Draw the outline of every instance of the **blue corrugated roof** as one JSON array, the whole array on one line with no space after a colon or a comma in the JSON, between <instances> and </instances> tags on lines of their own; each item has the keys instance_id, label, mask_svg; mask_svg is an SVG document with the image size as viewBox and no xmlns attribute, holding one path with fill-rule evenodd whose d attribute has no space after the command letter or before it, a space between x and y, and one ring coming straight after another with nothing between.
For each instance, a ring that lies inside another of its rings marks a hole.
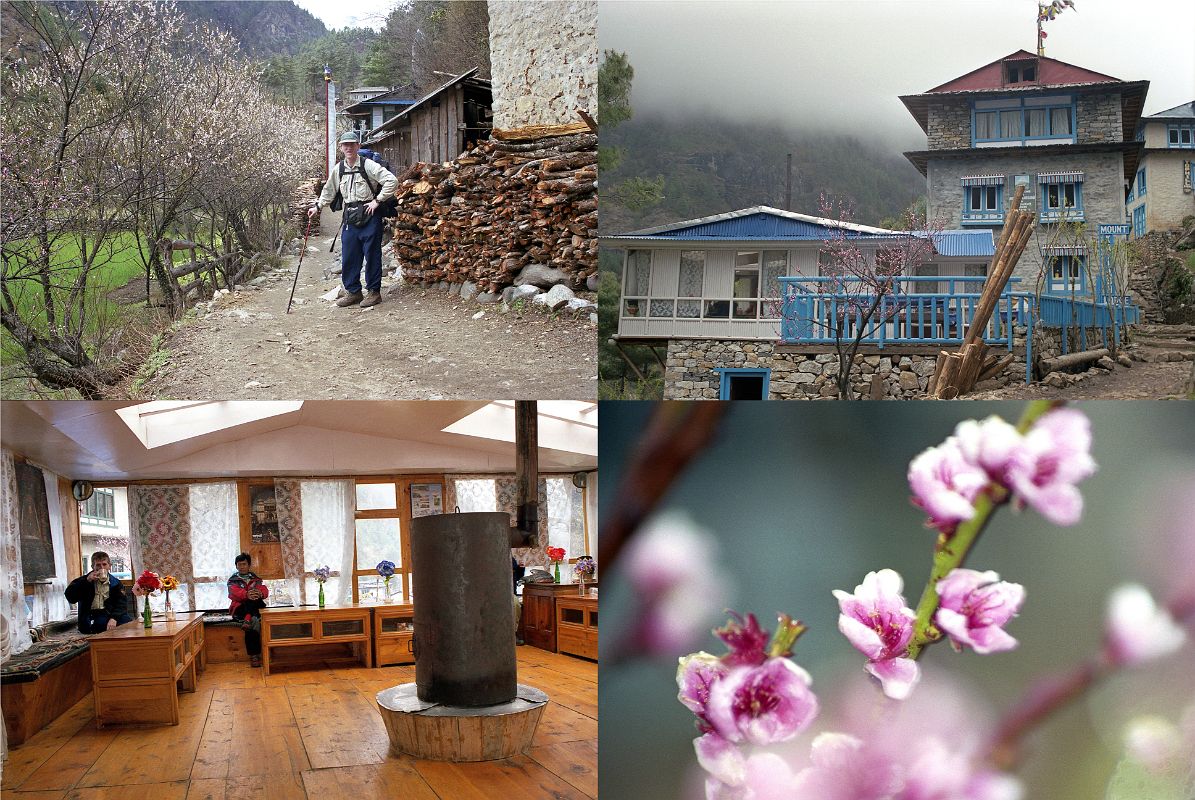
<instances>
[{"instance_id":1,"label":"blue corrugated roof","mask_svg":"<svg viewBox=\"0 0 1195 800\"><path fill-rule=\"evenodd\" d=\"M992 257L994 253L994 242L992 230L944 230L933 235L935 250L939 255L947 257ZM917 232L920 236L926 236L925 232Z\"/></svg>"},{"instance_id":2,"label":"blue corrugated roof","mask_svg":"<svg viewBox=\"0 0 1195 800\"><path fill-rule=\"evenodd\" d=\"M822 240L827 238L833 229L829 226L800 219L789 218L766 212L757 212L751 214L725 219L720 219L648 234L627 234L618 238L654 239L669 241L723 241L760 240ZM847 235L851 238L888 238L892 234L875 234L851 231Z\"/></svg>"}]
</instances>

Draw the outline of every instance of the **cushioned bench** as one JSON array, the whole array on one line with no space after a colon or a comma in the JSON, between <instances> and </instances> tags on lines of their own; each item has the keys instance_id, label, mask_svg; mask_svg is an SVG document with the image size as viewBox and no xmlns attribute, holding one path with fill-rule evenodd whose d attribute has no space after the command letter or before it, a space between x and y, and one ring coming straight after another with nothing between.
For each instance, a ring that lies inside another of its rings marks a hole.
<instances>
[{"instance_id":1,"label":"cushioned bench","mask_svg":"<svg viewBox=\"0 0 1195 800\"><path fill-rule=\"evenodd\" d=\"M249 658L245 648L243 628L227 611L204 611L204 626L205 649L207 653L207 662L212 663L243 661L248 662Z\"/></svg>"},{"instance_id":2,"label":"cushioned bench","mask_svg":"<svg viewBox=\"0 0 1195 800\"><path fill-rule=\"evenodd\" d=\"M20 745L91 692L92 684L88 639L78 632L74 619L39 626L34 632L37 639L30 648L5 660L0 666L0 701L9 745L14 747Z\"/></svg>"}]
</instances>

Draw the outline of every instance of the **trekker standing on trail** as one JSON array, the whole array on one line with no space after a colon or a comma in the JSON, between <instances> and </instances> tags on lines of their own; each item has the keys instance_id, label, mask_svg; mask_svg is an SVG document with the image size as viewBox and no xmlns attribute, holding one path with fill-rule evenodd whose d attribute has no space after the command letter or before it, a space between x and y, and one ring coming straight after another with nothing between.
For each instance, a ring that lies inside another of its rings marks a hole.
<instances>
[{"instance_id":1,"label":"trekker standing on trail","mask_svg":"<svg viewBox=\"0 0 1195 800\"><path fill-rule=\"evenodd\" d=\"M380 303L381 275L382 217L377 212L381 204L394 196L397 186L396 176L372 159L359 158L359 141L355 133L349 132L340 136L339 145L344 157L329 176L315 205L308 210L309 217L314 216L321 207L332 205L337 210L333 200L339 195L343 203L341 259L344 295L335 302L339 307L347 307L359 303L363 309ZM360 277L363 259L366 291L363 297Z\"/></svg>"}]
</instances>

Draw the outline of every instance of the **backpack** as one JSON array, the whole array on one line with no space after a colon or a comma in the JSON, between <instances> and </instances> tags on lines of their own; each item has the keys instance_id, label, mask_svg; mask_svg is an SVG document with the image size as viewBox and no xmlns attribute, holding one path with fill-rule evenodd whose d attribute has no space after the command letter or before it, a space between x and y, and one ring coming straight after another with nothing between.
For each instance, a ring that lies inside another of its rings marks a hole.
<instances>
[{"instance_id":1,"label":"backpack","mask_svg":"<svg viewBox=\"0 0 1195 800\"><path fill-rule=\"evenodd\" d=\"M374 161L385 168L388 171L393 172L389 161L382 158L380 154L373 150L368 148L363 148L358 151L360 156Z\"/></svg>"},{"instance_id":2,"label":"backpack","mask_svg":"<svg viewBox=\"0 0 1195 800\"><path fill-rule=\"evenodd\" d=\"M396 217L397 211L397 197L392 197L380 204L377 213L383 219ZM344 161L340 160L338 168L338 187L337 192L330 205L331 211L340 211L343 206L343 198L339 189L339 179L343 177L345 173ZM382 186L375 183L366 170L362 161L359 166L362 175L367 185L376 200ZM387 164L379 159L375 158L378 163L389 170Z\"/></svg>"}]
</instances>

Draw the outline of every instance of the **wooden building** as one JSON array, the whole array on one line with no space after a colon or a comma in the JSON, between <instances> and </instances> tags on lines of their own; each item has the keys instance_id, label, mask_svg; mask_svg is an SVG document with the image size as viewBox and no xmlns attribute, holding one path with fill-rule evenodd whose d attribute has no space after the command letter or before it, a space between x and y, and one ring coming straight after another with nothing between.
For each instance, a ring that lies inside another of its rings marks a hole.
<instances>
[{"instance_id":1,"label":"wooden building","mask_svg":"<svg viewBox=\"0 0 1195 800\"><path fill-rule=\"evenodd\" d=\"M414 681L417 656L410 643L420 599L413 598L411 528L419 517L455 510L515 512L514 403L349 401L92 403L15 401L3 403L3 707L5 730L4 794L46 797L152 795L159 798L244 796L315 798L391 794L414 797L518 796L583 800L597 796L597 632L586 630L586 607L561 603L560 647L549 650L542 636L515 649L516 600L508 620L519 680L547 693L549 700L529 747L516 757L452 764L405 756L392 749L375 695L385 689ZM568 561L596 551L596 403L542 401L539 405L540 536L534 546L509 551L522 564L547 568L546 545L565 547ZM129 552L120 554L134 578L146 569L179 578L168 620L161 591L149 598L150 626L139 617L98 635L82 636L62 590L85 573L81 514L100 522L124 512ZM261 626L264 668L250 665L242 628L229 617L226 583L242 550L270 591ZM542 634L544 609L537 598L531 629ZM104 488L103 503L78 502L74 497ZM385 582L375 564L394 562L393 578ZM321 585L314 570L324 565L333 575Z\"/></svg>"},{"instance_id":2,"label":"wooden building","mask_svg":"<svg viewBox=\"0 0 1195 800\"><path fill-rule=\"evenodd\" d=\"M417 162L437 163L453 159L489 136L492 128L492 89L490 80L476 78L476 68L450 80L369 132L365 145L377 151L391 164L395 173Z\"/></svg>"}]
</instances>

